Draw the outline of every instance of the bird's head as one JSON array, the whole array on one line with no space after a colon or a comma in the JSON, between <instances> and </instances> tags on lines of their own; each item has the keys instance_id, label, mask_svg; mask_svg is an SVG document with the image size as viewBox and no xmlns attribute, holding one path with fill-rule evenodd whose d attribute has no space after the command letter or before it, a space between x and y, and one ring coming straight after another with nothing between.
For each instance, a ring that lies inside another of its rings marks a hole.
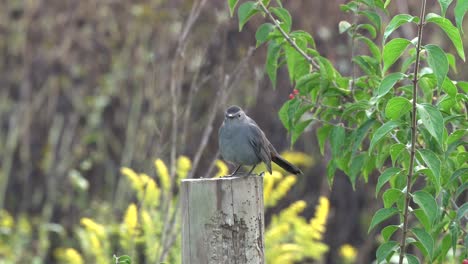
<instances>
[{"instance_id":1,"label":"bird's head","mask_svg":"<svg viewBox=\"0 0 468 264\"><path fill-rule=\"evenodd\" d=\"M246 117L246 116L243 110L238 106L237 106L233 105L235 106L230 106L225 112L225 121L228 122L236 122L244 120Z\"/></svg>"}]
</instances>

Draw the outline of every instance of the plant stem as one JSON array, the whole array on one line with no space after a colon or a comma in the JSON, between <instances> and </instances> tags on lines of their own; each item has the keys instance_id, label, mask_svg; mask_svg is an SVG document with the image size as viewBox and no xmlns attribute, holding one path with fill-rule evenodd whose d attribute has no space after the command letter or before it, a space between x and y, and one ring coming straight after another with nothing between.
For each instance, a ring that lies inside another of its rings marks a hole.
<instances>
[{"instance_id":1,"label":"plant stem","mask_svg":"<svg viewBox=\"0 0 468 264\"><path fill-rule=\"evenodd\" d=\"M320 68L320 66L314 61L312 57L311 57L296 44L294 40L292 40L290 36L282 29L279 23L274 17L272 14L261 1L256 2L268 16L273 23L274 23L276 27L284 37L295 50L302 56L312 65L316 68Z\"/></svg>"},{"instance_id":2,"label":"plant stem","mask_svg":"<svg viewBox=\"0 0 468 264\"><path fill-rule=\"evenodd\" d=\"M406 242L408 231L409 205L411 197L411 191L412 183L414 172L414 165L416 148L417 124L416 110L417 102L417 88L420 57L422 39L422 35L424 24L424 20L426 5L426 0L422 0L422 4L420 16L420 21L418 25L418 40L416 50L416 59L414 68L413 89L412 115L411 126L411 140L410 161L409 170L407 178L407 189L405 201L403 220L403 235L401 240L400 247L399 264L402 264L404 257L406 249Z\"/></svg>"}]
</instances>

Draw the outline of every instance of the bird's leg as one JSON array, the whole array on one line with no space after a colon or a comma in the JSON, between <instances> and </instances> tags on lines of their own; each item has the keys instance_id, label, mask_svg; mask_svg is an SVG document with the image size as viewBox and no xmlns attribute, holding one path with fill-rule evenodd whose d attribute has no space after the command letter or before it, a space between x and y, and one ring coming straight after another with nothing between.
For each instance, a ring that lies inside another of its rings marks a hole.
<instances>
[{"instance_id":1,"label":"bird's leg","mask_svg":"<svg viewBox=\"0 0 468 264\"><path fill-rule=\"evenodd\" d=\"M229 177L233 177L238 171L241 167L243 165L239 165L235 170L234 172L226 176Z\"/></svg>"},{"instance_id":2,"label":"bird's leg","mask_svg":"<svg viewBox=\"0 0 468 264\"><path fill-rule=\"evenodd\" d=\"M252 169L251 169L247 175L250 175L253 171L255 169L256 165L253 165Z\"/></svg>"}]
</instances>

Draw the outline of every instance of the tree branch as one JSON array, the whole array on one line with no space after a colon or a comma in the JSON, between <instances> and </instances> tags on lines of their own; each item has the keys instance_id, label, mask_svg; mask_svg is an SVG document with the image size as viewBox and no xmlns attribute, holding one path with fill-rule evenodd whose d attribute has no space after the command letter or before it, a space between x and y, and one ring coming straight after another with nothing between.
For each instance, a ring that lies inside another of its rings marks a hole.
<instances>
[{"instance_id":1,"label":"tree branch","mask_svg":"<svg viewBox=\"0 0 468 264\"><path fill-rule=\"evenodd\" d=\"M311 57L307 54L299 47L297 45L294 40L292 40L290 36L281 28L279 23L274 17L272 14L261 1L256 2L268 16L272 22L273 22L280 32L293 48L302 56L312 65L316 68L320 68L320 66L314 61L312 57Z\"/></svg>"},{"instance_id":2,"label":"tree branch","mask_svg":"<svg viewBox=\"0 0 468 264\"><path fill-rule=\"evenodd\" d=\"M426 6L426 0L423 0L421 10L420 17L420 21L418 25L418 40L416 50L416 59L414 68L413 89L412 115L411 136L411 140L410 161L409 170L407 180L407 189L406 193L404 210L403 221L403 235L401 239L400 247L399 264L402 264L406 250L406 240L408 232L409 205L411 197L412 181L414 173L414 166L416 146L417 128L416 105L417 107L417 88L420 57L422 38L422 34L424 23L424 18Z\"/></svg>"}]
</instances>

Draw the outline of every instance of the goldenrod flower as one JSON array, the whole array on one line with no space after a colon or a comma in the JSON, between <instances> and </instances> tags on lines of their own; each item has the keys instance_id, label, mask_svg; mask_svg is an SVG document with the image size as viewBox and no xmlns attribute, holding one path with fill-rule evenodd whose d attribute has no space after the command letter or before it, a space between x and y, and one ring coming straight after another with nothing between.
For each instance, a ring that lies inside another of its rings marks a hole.
<instances>
[{"instance_id":1,"label":"goldenrod flower","mask_svg":"<svg viewBox=\"0 0 468 264\"><path fill-rule=\"evenodd\" d=\"M228 175L229 171L228 166L222 161L218 159L219 160L216 160L215 164L218 169L218 171L214 177L217 178L221 177L222 176Z\"/></svg>"},{"instance_id":2,"label":"goldenrod flower","mask_svg":"<svg viewBox=\"0 0 468 264\"><path fill-rule=\"evenodd\" d=\"M159 204L160 194L160 190L157 185L155 181L152 178L145 174L140 174L141 181L144 182L144 190L142 190L142 193L144 193L144 197L141 198L145 201L145 204L152 206L156 206Z\"/></svg>"},{"instance_id":3,"label":"goldenrod flower","mask_svg":"<svg viewBox=\"0 0 468 264\"><path fill-rule=\"evenodd\" d=\"M1 211L0 209L0 227L7 229L9 229L13 228L14 224L14 219L7 211L2 209Z\"/></svg>"},{"instance_id":4,"label":"goldenrod flower","mask_svg":"<svg viewBox=\"0 0 468 264\"><path fill-rule=\"evenodd\" d=\"M55 257L56 257L60 262L70 264L83 264L84 262L82 257L79 253L79 252L72 248L57 248L54 252Z\"/></svg>"},{"instance_id":5,"label":"goldenrod flower","mask_svg":"<svg viewBox=\"0 0 468 264\"><path fill-rule=\"evenodd\" d=\"M325 231L325 227L328 215L329 209L329 200L325 197L321 196L319 199L319 204L317 205L315 214L314 218L310 220L310 224L314 229L318 231L320 235L316 238L321 240L321 236Z\"/></svg>"},{"instance_id":6,"label":"goldenrod flower","mask_svg":"<svg viewBox=\"0 0 468 264\"><path fill-rule=\"evenodd\" d=\"M126 176L130 181L132 185L133 188L138 191L139 190L140 190L142 186L142 182L141 181L139 176L138 178L138 174L131 169L126 167L122 167L121 169L121 173Z\"/></svg>"},{"instance_id":7,"label":"goldenrod flower","mask_svg":"<svg viewBox=\"0 0 468 264\"><path fill-rule=\"evenodd\" d=\"M84 218L81 219L80 223L89 231L95 234L100 238L104 238L106 236L105 229L103 226L93 221L92 219L84 217Z\"/></svg>"},{"instance_id":8,"label":"goldenrod flower","mask_svg":"<svg viewBox=\"0 0 468 264\"><path fill-rule=\"evenodd\" d=\"M124 218L124 221L126 228L130 235L134 235L136 233L136 229L138 224L138 217L137 206L133 203L131 204L130 204L126 211Z\"/></svg>"},{"instance_id":9,"label":"goldenrod flower","mask_svg":"<svg viewBox=\"0 0 468 264\"><path fill-rule=\"evenodd\" d=\"M287 223L283 223L278 225L277 225L272 228L268 229L265 234L265 239L267 243L275 241L280 240L290 231L290 228L288 224Z\"/></svg>"},{"instance_id":10,"label":"goldenrod flower","mask_svg":"<svg viewBox=\"0 0 468 264\"><path fill-rule=\"evenodd\" d=\"M297 180L295 175L289 175L280 182L279 183L276 188L272 191L271 196L271 203L272 205L276 205L277 201L285 196L286 194L296 182Z\"/></svg>"},{"instance_id":11,"label":"goldenrod flower","mask_svg":"<svg viewBox=\"0 0 468 264\"><path fill-rule=\"evenodd\" d=\"M176 172L178 177L178 181L187 177L187 175L190 170L192 166L191 161L187 156L182 156L184 155L180 156L179 157L177 161L177 167Z\"/></svg>"},{"instance_id":12,"label":"goldenrod flower","mask_svg":"<svg viewBox=\"0 0 468 264\"><path fill-rule=\"evenodd\" d=\"M339 252L340 256L347 262L351 263L355 261L357 255L357 251L354 247L349 244L345 244L340 247Z\"/></svg>"},{"instance_id":13,"label":"goldenrod flower","mask_svg":"<svg viewBox=\"0 0 468 264\"><path fill-rule=\"evenodd\" d=\"M161 159L157 159L154 163L161 182L161 186L165 191L169 190L171 182L170 181L170 177L167 166L164 163Z\"/></svg>"}]
</instances>

